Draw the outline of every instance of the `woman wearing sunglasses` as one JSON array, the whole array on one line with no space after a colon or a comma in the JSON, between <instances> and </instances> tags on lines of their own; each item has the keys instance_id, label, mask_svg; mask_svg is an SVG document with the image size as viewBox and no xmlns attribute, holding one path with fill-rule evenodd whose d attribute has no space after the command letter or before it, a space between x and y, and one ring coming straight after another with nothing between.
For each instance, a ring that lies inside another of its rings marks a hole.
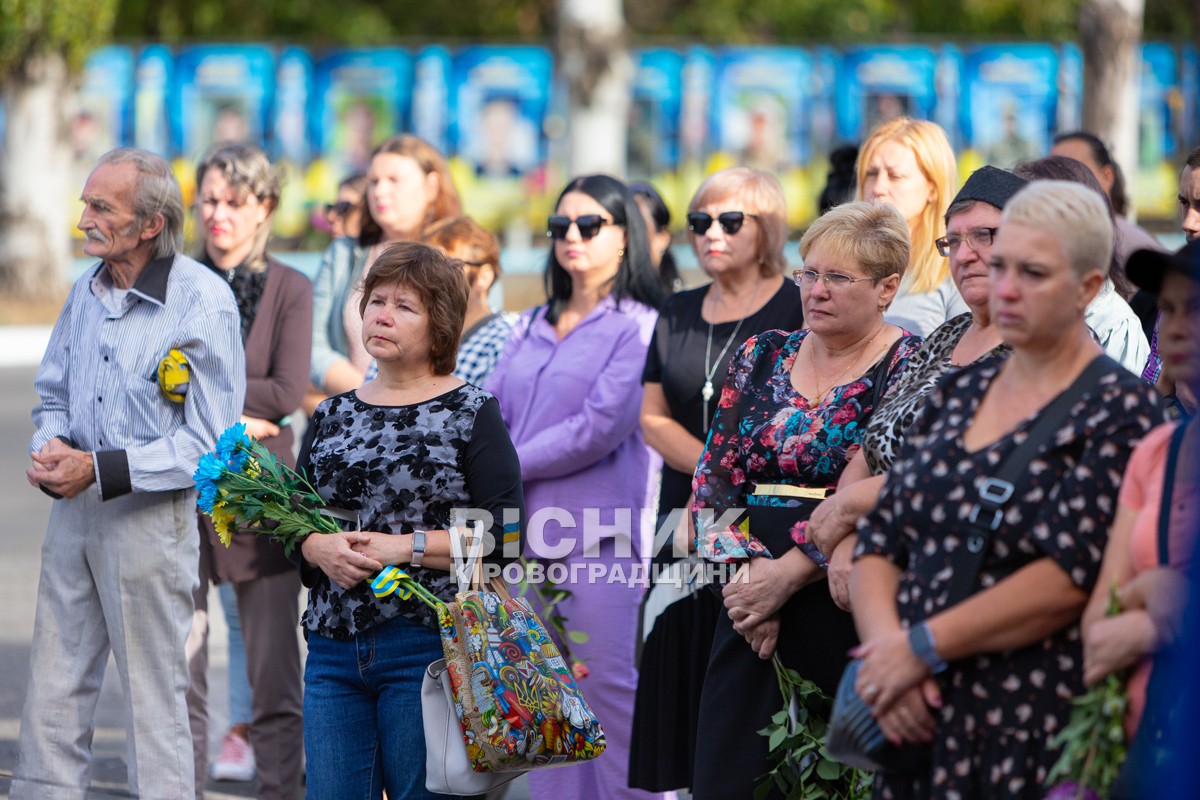
<instances>
[{"instance_id":1,"label":"woman wearing sunglasses","mask_svg":"<svg viewBox=\"0 0 1200 800\"><path fill-rule=\"evenodd\" d=\"M850 615L835 606L824 584L823 558L799 533L800 523L832 486L859 446L865 425L887 386L894 380L922 340L885 321L884 312L895 295L910 254L907 225L892 205L855 202L834 208L811 225L799 245L805 268L794 273L807 327L793 332L773 330L750 338L734 356L693 482L698 552L710 561L747 563L748 580L727 583L703 686L692 792L698 799L750 798L760 777L769 770L767 739L757 733L782 706L771 658L777 651L784 664L832 695L856 639Z\"/></svg>"},{"instance_id":2,"label":"woman wearing sunglasses","mask_svg":"<svg viewBox=\"0 0 1200 800\"><path fill-rule=\"evenodd\" d=\"M941 234L942 222L957 181L955 156L944 130L933 122L897 117L876 127L861 148L857 165L858 200L891 203L908 223L912 248L910 259L896 297L887 314L890 322L924 336L948 320L969 310L951 279L947 262L933 244Z\"/></svg>"},{"instance_id":3,"label":"woman wearing sunglasses","mask_svg":"<svg viewBox=\"0 0 1200 800\"><path fill-rule=\"evenodd\" d=\"M356 173L339 182L336 201L324 206L324 217L334 239L345 237L357 238L361 231L363 209L362 202L368 183L367 174Z\"/></svg>"},{"instance_id":4,"label":"woman wearing sunglasses","mask_svg":"<svg viewBox=\"0 0 1200 800\"><path fill-rule=\"evenodd\" d=\"M737 167L717 172L703 182L692 199L687 216L691 242L703 271L713 280L708 285L675 294L665 304L652 338L643 375L641 426L646 440L665 460L658 500L659 526L680 520L683 534L654 555L657 563L684 559L688 550L692 476L703 449L730 363L745 339L769 330L796 330L804 324L794 285L785 280L786 200L777 178L763 171ZM650 629L640 661L631 773L634 785L659 792L691 786L700 693L712 635L721 606L715 593L703 591L678 597L655 619L651 610L643 614L643 630ZM647 610L662 605L659 596L672 590L665 582L648 593Z\"/></svg>"},{"instance_id":5,"label":"woman wearing sunglasses","mask_svg":"<svg viewBox=\"0 0 1200 800\"><path fill-rule=\"evenodd\" d=\"M606 731L608 751L601 759L564 769L530 774L529 782L533 798L643 798L651 795L628 788L629 737L637 677L633 657L640 589L626 580L636 565L646 564L650 553L639 553L641 509L650 507L659 459L644 443L638 424L641 374L663 292L651 262L645 225L636 201L623 183L605 175L576 177L563 191L547 224L553 242L544 275L548 303L525 313L486 387L498 398L519 457L529 518L527 553L549 568L561 564L579 577L569 587L572 596L557 606L571 629L588 634L589 640L570 649L591 671L583 690Z\"/></svg>"}]
</instances>

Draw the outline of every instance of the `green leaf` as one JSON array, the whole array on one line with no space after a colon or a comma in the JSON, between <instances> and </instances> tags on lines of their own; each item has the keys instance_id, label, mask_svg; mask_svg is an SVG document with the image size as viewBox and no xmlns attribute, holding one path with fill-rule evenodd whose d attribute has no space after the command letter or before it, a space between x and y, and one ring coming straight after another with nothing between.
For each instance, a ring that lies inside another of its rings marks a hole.
<instances>
[{"instance_id":1,"label":"green leaf","mask_svg":"<svg viewBox=\"0 0 1200 800\"><path fill-rule=\"evenodd\" d=\"M585 631L573 630L566 630L566 635L572 644L585 644L590 641L590 637Z\"/></svg>"},{"instance_id":2,"label":"green leaf","mask_svg":"<svg viewBox=\"0 0 1200 800\"><path fill-rule=\"evenodd\" d=\"M841 777L842 766L835 762L823 759L817 762L816 769L818 776L825 780L832 781Z\"/></svg>"}]
</instances>

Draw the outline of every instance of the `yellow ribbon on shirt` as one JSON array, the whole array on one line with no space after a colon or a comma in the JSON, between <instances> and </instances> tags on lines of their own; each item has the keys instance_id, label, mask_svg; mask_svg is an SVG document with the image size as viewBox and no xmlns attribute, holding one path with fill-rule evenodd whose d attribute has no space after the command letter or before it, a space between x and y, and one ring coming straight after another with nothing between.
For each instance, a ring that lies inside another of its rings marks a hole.
<instances>
[{"instance_id":1,"label":"yellow ribbon on shirt","mask_svg":"<svg viewBox=\"0 0 1200 800\"><path fill-rule=\"evenodd\" d=\"M171 349L158 365L157 377L160 388L166 398L175 403L183 403L187 392L190 379L190 367L183 353L177 349Z\"/></svg>"}]
</instances>

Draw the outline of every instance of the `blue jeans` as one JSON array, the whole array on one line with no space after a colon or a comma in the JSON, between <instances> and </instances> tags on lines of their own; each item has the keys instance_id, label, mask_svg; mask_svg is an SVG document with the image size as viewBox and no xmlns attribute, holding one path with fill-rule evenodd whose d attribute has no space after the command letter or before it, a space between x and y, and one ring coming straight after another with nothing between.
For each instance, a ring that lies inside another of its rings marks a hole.
<instances>
[{"instance_id":1,"label":"blue jeans","mask_svg":"<svg viewBox=\"0 0 1200 800\"><path fill-rule=\"evenodd\" d=\"M218 585L219 595L228 630L228 665L227 674L229 697L229 727L238 724L249 724L253 718L251 691L248 678L245 650L237 607L237 599L233 584L226 582Z\"/></svg>"},{"instance_id":2,"label":"blue jeans","mask_svg":"<svg viewBox=\"0 0 1200 800\"><path fill-rule=\"evenodd\" d=\"M425 749L420 693L423 676L429 664L443 655L438 634L406 618L397 618L365 631L350 641L339 641L312 634L308 635L308 655L305 668L304 735L307 764L307 796L316 800L375 800L386 789L388 797L410 800L444 800L447 796L426 791Z\"/></svg>"}]
</instances>

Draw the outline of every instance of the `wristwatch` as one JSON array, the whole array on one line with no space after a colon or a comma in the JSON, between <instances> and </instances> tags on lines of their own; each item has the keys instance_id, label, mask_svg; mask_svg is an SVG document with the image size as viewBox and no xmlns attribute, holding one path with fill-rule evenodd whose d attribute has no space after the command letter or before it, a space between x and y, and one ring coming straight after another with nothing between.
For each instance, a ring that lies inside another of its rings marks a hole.
<instances>
[{"instance_id":1,"label":"wristwatch","mask_svg":"<svg viewBox=\"0 0 1200 800\"><path fill-rule=\"evenodd\" d=\"M417 530L413 532L412 547L412 553L410 563L412 567L420 567L425 553L426 539L426 532L421 530Z\"/></svg>"},{"instance_id":2,"label":"wristwatch","mask_svg":"<svg viewBox=\"0 0 1200 800\"><path fill-rule=\"evenodd\" d=\"M929 667L933 674L939 674L948 668L948 664L936 652L934 639L928 622L922 622L909 628L908 635L909 643L913 653Z\"/></svg>"}]
</instances>

